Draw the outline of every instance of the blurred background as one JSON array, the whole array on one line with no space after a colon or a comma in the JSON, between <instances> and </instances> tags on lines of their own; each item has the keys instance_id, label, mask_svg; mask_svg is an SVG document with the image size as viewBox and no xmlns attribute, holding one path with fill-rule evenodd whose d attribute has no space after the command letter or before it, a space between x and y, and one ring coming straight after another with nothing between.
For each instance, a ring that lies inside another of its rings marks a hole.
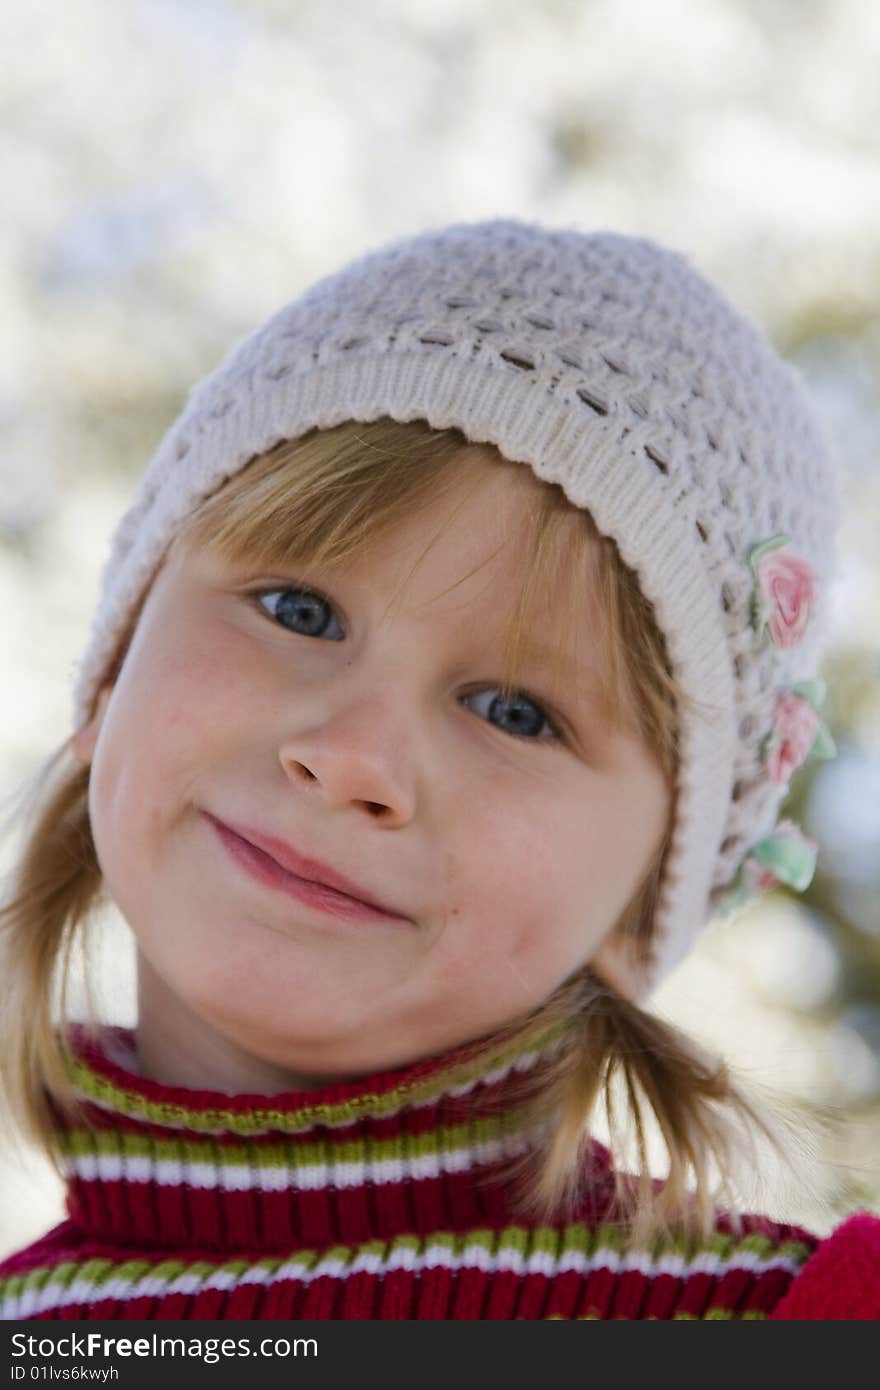
<instances>
[{"instance_id":1,"label":"blurred background","mask_svg":"<svg viewBox=\"0 0 880 1390\"><path fill-rule=\"evenodd\" d=\"M840 754L802 768L783 809L821 843L817 874L805 895L775 891L728 926L716 924L653 1000L658 1010L722 1053L745 1079L787 1096L811 1179L799 1184L769 1163L752 1197L766 1212L825 1232L855 1206L880 1211L880 90L880 6L864 0L283 0L8 0L0 9L0 152L4 183L0 244L0 630L3 652L0 796L9 796L70 731L70 678L85 641L112 528L187 391L242 335L317 277L384 240L450 222L502 215L652 236L686 252L806 375L843 473L846 504L825 715ZM0 1146L0 1257L63 1219L61 1191L44 1159ZM112 909L103 924L103 1012L115 1022L134 1022L130 941ZM16 845L3 844L5 873Z\"/></svg>"}]
</instances>

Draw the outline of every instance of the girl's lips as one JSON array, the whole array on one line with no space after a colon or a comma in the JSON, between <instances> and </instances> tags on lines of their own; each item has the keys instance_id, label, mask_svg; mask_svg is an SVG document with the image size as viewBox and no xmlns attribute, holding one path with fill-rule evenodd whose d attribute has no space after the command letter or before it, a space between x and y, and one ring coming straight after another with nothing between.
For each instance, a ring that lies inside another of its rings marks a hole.
<instances>
[{"instance_id":1,"label":"girl's lips","mask_svg":"<svg viewBox=\"0 0 880 1390\"><path fill-rule=\"evenodd\" d=\"M307 905L346 919L368 922L410 922L406 918L382 910L325 885L300 878L283 868L270 856L212 816L205 815L221 842L234 860L261 883L284 893Z\"/></svg>"}]
</instances>

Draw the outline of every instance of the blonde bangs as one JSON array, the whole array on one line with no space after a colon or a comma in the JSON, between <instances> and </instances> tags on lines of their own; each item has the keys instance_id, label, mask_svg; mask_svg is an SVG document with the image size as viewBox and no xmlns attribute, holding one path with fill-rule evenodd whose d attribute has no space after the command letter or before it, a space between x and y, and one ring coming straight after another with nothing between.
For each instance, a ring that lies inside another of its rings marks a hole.
<instances>
[{"instance_id":1,"label":"blonde bangs","mask_svg":"<svg viewBox=\"0 0 880 1390\"><path fill-rule=\"evenodd\" d=\"M352 565L408 518L431 512L442 499L459 492L461 507L479 489L488 467L524 469L527 465L509 462L491 445L472 444L456 427L437 431L423 421L400 422L384 417L368 423L349 421L278 444L226 480L194 509L179 534L180 543L208 548L229 564L300 571L305 580L310 571ZM521 558L522 580L505 636L501 680L508 694L522 678L527 631L534 625L537 606L551 596L555 619L563 626L560 657L573 649L578 629L583 626L585 597L593 588L598 596L596 629L591 635L598 648L602 709L610 726L635 730L657 751L666 774L673 778L679 690L671 675L663 640L634 576L622 566L614 541L599 534L589 513L572 507L559 485L535 482L535 503L525 520Z\"/></svg>"}]
</instances>

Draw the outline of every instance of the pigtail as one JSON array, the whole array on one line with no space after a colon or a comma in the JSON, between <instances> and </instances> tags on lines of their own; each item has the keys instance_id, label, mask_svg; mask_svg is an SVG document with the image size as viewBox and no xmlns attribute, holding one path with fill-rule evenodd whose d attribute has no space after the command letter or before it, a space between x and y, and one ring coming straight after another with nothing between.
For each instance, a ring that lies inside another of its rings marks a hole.
<instances>
[{"instance_id":1,"label":"pigtail","mask_svg":"<svg viewBox=\"0 0 880 1390\"><path fill-rule=\"evenodd\" d=\"M758 1103L735 1081L727 1064L671 1024L624 998L586 968L530 1020L530 1027L568 1017L564 1041L524 1083L524 1112L529 1130L543 1137L529 1152L510 1163L509 1174L518 1210L531 1221L577 1220L586 1209L590 1219L622 1227L638 1249L669 1239L706 1240L723 1212L735 1233L740 1234L738 1177L754 1174L758 1166L756 1140L761 1134L787 1169L795 1167L785 1144L783 1110L778 1100L775 1116L767 1096ZM611 1160L607 1169L598 1163L592 1121L604 1108ZM652 1130L661 1140L669 1166L666 1178L651 1177Z\"/></svg>"},{"instance_id":2,"label":"pigtail","mask_svg":"<svg viewBox=\"0 0 880 1390\"><path fill-rule=\"evenodd\" d=\"M89 767L74 763L68 739L19 790L12 815L7 811L4 828L7 833L13 816L18 821L23 801L31 808L24 822L23 845L0 906L0 977L4 983L0 1003L0 1096L20 1135L42 1149L60 1174L50 1097L67 1112L78 1111L64 1062L55 1018L65 1016L72 951L102 890L102 877L91 833L88 804ZM96 1012L86 971L86 989L93 1016Z\"/></svg>"}]
</instances>

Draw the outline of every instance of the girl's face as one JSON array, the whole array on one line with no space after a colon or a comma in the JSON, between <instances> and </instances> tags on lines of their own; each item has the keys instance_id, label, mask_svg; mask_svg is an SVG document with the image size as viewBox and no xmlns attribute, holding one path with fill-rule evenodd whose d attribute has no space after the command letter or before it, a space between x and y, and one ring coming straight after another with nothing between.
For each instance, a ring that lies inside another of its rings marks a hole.
<instances>
[{"instance_id":1,"label":"girl's face","mask_svg":"<svg viewBox=\"0 0 880 1390\"><path fill-rule=\"evenodd\" d=\"M588 592L574 655L582 670L557 679L538 649L512 701L501 701L503 635L516 597L521 520L540 485L526 466L494 466L483 487L453 515L456 497L445 501L443 529L398 593L398 587L438 528L438 514L408 521L366 559L342 573L235 570L212 554L175 543L151 588L116 684L104 689L97 715L73 741L78 757L92 762L89 806L95 845L109 892L135 935L138 950L141 1066L159 1080L227 1089L282 1089L407 1063L483 1036L535 1007L584 962L612 966L612 947L600 945L635 891L663 837L671 796L658 764L635 735L612 731L591 694L600 661ZM209 817L286 841L301 855L323 861L398 915L347 916L310 904L253 875ZM529 640L552 649L561 618L550 594Z\"/></svg>"}]
</instances>

